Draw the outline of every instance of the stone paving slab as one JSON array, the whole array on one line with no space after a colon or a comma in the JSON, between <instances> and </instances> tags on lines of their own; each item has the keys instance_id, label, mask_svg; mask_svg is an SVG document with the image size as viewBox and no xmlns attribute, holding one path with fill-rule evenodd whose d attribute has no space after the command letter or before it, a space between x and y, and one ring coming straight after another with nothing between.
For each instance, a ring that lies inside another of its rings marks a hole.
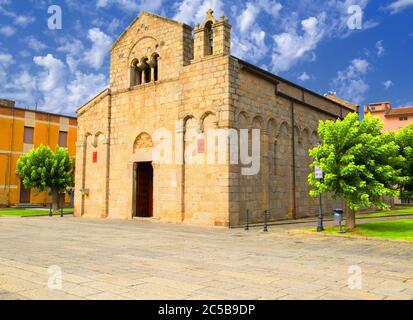
<instances>
[{"instance_id":1,"label":"stone paving slab","mask_svg":"<svg viewBox=\"0 0 413 320\"><path fill-rule=\"evenodd\" d=\"M257 229L246 232L241 229L210 228L137 221L89 220L66 217L62 219L55 217L17 218L0 218L0 299L68 299L112 300L119 299L191 299L202 300L225 299L326 299L413 299L413 247L412 243L345 238L308 237L304 234L289 234L290 226L272 226L269 233L263 233ZM60 268L62 276L62 289L49 289L48 284L51 276L52 266ZM356 275L348 271L351 266L361 272L360 286L352 290L349 286Z\"/></svg>"}]
</instances>

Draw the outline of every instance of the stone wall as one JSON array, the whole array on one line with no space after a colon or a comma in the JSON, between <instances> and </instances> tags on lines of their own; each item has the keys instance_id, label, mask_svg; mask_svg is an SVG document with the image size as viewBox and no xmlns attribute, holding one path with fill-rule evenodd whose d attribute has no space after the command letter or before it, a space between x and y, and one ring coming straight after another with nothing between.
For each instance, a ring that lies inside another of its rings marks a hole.
<instances>
[{"instance_id":1,"label":"stone wall","mask_svg":"<svg viewBox=\"0 0 413 320\"><path fill-rule=\"evenodd\" d=\"M249 67L243 68L243 62L233 57L231 61L230 91L232 95L231 100L232 127L239 129L261 129L261 169L259 174L255 176L241 176L241 165L231 166L230 200L231 204L231 225L239 225L245 223L247 209L249 213L249 219L251 223L264 222L264 210L268 210L268 220L274 220L312 216L318 213L318 199L314 199L309 196L310 189L307 179L310 172L309 165L311 161L308 151L318 142L317 129L320 120L335 119L349 112L336 104L276 77L271 77L257 68L252 73ZM333 201L329 195L325 200L324 207L325 212L331 212L334 206L343 206L342 201Z\"/></svg>"},{"instance_id":2,"label":"stone wall","mask_svg":"<svg viewBox=\"0 0 413 320\"><path fill-rule=\"evenodd\" d=\"M110 134L108 125L110 120L110 105L111 101L110 90L105 90L93 100L81 108L78 112L78 135L76 147L76 167L75 180L76 184L75 197L75 206L74 215L79 217L82 216L90 218L107 218L108 192L109 162L110 162L108 145Z\"/></svg>"}]
</instances>

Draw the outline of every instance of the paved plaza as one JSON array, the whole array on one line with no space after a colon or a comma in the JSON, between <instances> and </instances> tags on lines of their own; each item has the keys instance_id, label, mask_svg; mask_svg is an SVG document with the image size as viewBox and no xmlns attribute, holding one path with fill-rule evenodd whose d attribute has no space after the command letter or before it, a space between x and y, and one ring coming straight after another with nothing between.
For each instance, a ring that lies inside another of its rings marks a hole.
<instances>
[{"instance_id":1,"label":"paved plaza","mask_svg":"<svg viewBox=\"0 0 413 320\"><path fill-rule=\"evenodd\" d=\"M292 234L287 233L288 226L271 227L269 234L254 230L247 232L241 229L232 230L167 224L143 221L84 220L70 217L60 218L0 218L0 299L193 299L200 300L223 299L413 299L413 247L411 243ZM61 289L58 281L61 270Z\"/></svg>"}]
</instances>

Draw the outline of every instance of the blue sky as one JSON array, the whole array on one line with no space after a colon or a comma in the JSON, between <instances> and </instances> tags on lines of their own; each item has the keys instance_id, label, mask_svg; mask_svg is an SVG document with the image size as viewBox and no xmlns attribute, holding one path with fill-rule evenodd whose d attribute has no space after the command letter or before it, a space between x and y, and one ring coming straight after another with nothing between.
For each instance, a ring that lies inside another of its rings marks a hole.
<instances>
[{"instance_id":1,"label":"blue sky","mask_svg":"<svg viewBox=\"0 0 413 320\"><path fill-rule=\"evenodd\" d=\"M224 0L103 0L93 1L71 0L0 0L0 97L16 100L19 107L33 107L37 104L40 110L60 113L73 114L77 108L106 87L109 82L109 49L112 43L142 10L156 13L193 25L204 20L207 9L213 8L217 17L225 13L233 26L232 54L322 94L332 90L339 96L361 104L389 100L395 106L413 105L413 0L390 0L386 1L368 0L252 0L246 1ZM56 4L62 8L62 30L52 30L48 28L48 7ZM349 10L356 4L361 11ZM362 18L355 14L361 12Z\"/></svg>"}]
</instances>

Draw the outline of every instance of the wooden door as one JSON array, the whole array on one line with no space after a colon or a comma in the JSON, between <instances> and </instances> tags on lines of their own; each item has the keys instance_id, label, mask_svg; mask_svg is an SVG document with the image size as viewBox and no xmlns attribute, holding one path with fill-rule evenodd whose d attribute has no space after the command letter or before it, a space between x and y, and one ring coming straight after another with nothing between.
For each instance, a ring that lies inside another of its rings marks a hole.
<instances>
[{"instance_id":1,"label":"wooden door","mask_svg":"<svg viewBox=\"0 0 413 320\"><path fill-rule=\"evenodd\" d=\"M153 217L153 168L151 162L143 162L137 164L136 183L136 217Z\"/></svg>"},{"instance_id":2,"label":"wooden door","mask_svg":"<svg viewBox=\"0 0 413 320\"><path fill-rule=\"evenodd\" d=\"M20 203L25 204L29 204L30 202L30 196L31 194L30 189L26 189L23 184L23 182L21 182L20 195Z\"/></svg>"}]
</instances>

